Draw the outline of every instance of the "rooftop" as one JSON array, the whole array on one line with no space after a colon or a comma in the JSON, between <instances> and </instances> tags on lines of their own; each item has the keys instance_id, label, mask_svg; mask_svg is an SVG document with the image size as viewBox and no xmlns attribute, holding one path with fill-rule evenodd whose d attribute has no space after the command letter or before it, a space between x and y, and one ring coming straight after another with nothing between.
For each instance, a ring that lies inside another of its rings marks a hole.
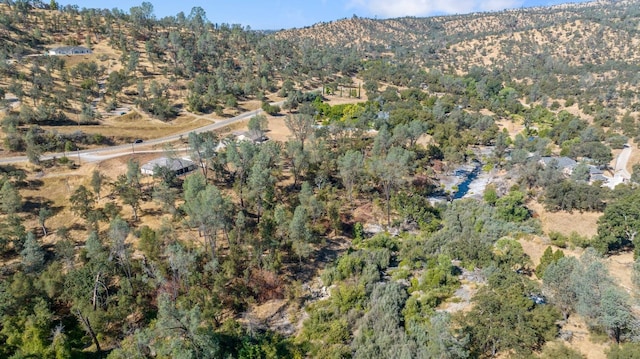
<instances>
[{"instance_id":1,"label":"rooftop","mask_svg":"<svg viewBox=\"0 0 640 359\"><path fill-rule=\"evenodd\" d=\"M180 158L174 158L160 157L160 158L150 161L145 164L140 168L143 170L150 171L154 170L156 166L168 168L177 171L191 166L195 166L194 162L188 159Z\"/></svg>"},{"instance_id":2,"label":"rooftop","mask_svg":"<svg viewBox=\"0 0 640 359\"><path fill-rule=\"evenodd\" d=\"M85 47L79 46L59 46L61 47L56 47L49 50L49 51L62 52L66 52L83 51L81 52L91 51L91 50Z\"/></svg>"},{"instance_id":3,"label":"rooftop","mask_svg":"<svg viewBox=\"0 0 640 359\"><path fill-rule=\"evenodd\" d=\"M554 162L557 164L558 169L572 168L577 165L576 161L568 157L552 157L546 156L541 158L541 163L543 161L544 165L548 165Z\"/></svg>"}]
</instances>

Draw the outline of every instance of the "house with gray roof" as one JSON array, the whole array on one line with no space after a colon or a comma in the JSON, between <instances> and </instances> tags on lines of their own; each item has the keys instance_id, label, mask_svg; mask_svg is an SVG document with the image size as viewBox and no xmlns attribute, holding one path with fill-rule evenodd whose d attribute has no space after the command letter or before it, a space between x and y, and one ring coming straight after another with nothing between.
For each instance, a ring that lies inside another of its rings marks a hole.
<instances>
[{"instance_id":1,"label":"house with gray roof","mask_svg":"<svg viewBox=\"0 0 640 359\"><path fill-rule=\"evenodd\" d=\"M556 157L544 156L546 157L541 157L540 162L543 166L553 165L565 174L570 176L577 163L575 160L565 156L560 157Z\"/></svg>"},{"instance_id":2,"label":"house with gray roof","mask_svg":"<svg viewBox=\"0 0 640 359\"><path fill-rule=\"evenodd\" d=\"M196 169L197 165L192 161L188 159L182 158L174 158L160 157L160 158L150 161L145 164L141 167L141 173L145 175L153 175L156 168L161 167L170 169L174 171L176 175L181 175L192 171Z\"/></svg>"},{"instance_id":3,"label":"house with gray roof","mask_svg":"<svg viewBox=\"0 0 640 359\"><path fill-rule=\"evenodd\" d=\"M63 47L58 47L50 49L47 54L54 56L61 55L72 55L91 54L92 50L85 47L79 46L61 46Z\"/></svg>"}]
</instances>

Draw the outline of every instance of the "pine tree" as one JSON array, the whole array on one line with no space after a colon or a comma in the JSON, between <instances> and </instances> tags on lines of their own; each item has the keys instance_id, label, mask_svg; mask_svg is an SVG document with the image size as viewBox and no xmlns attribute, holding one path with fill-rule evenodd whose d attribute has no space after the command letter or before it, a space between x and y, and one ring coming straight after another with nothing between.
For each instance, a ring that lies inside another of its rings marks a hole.
<instances>
[{"instance_id":1,"label":"pine tree","mask_svg":"<svg viewBox=\"0 0 640 359\"><path fill-rule=\"evenodd\" d=\"M9 180L5 180L0 190L0 209L3 213L11 215L16 213L21 207L21 197L18 191L14 186Z\"/></svg>"},{"instance_id":2,"label":"pine tree","mask_svg":"<svg viewBox=\"0 0 640 359\"><path fill-rule=\"evenodd\" d=\"M44 252L37 240L33 232L28 232L27 236L25 241L23 250L21 252L22 262L25 272L36 272L43 268L45 260L44 256Z\"/></svg>"}]
</instances>

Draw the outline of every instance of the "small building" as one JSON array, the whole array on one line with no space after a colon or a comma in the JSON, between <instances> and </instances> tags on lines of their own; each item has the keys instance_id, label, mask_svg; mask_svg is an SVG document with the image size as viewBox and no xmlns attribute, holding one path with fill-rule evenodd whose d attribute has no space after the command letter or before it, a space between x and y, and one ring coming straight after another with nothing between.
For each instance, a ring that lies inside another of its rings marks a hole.
<instances>
[{"instance_id":1,"label":"small building","mask_svg":"<svg viewBox=\"0 0 640 359\"><path fill-rule=\"evenodd\" d=\"M568 157L549 157L547 156L540 159L540 163L544 165L545 167L549 165L554 165L561 171L566 175L571 175L577 163L576 161Z\"/></svg>"},{"instance_id":2,"label":"small building","mask_svg":"<svg viewBox=\"0 0 640 359\"><path fill-rule=\"evenodd\" d=\"M174 171L176 175L181 175L192 171L196 169L197 165L192 161L188 159L182 158L177 159L173 158L162 157L157 159L150 161L142 166L141 169L142 174L147 175L153 175L156 167L163 167L168 168Z\"/></svg>"},{"instance_id":3,"label":"small building","mask_svg":"<svg viewBox=\"0 0 640 359\"><path fill-rule=\"evenodd\" d=\"M260 144L265 142L269 140L267 136L261 131L234 131L233 133L236 137L236 141L248 141L252 142L256 144Z\"/></svg>"},{"instance_id":4,"label":"small building","mask_svg":"<svg viewBox=\"0 0 640 359\"><path fill-rule=\"evenodd\" d=\"M54 56L59 55L72 55L91 54L92 50L85 47L79 46L61 46L63 47L58 47L50 49L47 54Z\"/></svg>"}]
</instances>

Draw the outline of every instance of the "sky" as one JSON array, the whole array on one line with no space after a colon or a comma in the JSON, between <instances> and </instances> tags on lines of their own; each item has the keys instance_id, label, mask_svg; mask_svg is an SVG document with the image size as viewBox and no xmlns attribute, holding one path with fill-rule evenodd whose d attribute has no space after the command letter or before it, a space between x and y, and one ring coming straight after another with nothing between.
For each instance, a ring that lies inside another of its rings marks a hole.
<instances>
[{"instance_id":1,"label":"sky","mask_svg":"<svg viewBox=\"0 0 640 359\"><path fill-rule=\"evenodd\" d=\"M238 24L250 27L255 30L276 30L309 26L319 22L327 22L355 16L381 19L406 16L424 17L436 15L459 14L538 6L545 6L571 2L584 2L579 0L419 0L216 0L204 1L182 0L147 0L154 6L154 13L157 18L175 15L182 11L187 17L193 7L200 6L205 10L208 20L214 23ZM82 8L118 8L128 13L131 7L140 5L144 1L116 0L110 2L91 0L58 0L61 5L74 4Z\"/></svg>"}]
</instances>

